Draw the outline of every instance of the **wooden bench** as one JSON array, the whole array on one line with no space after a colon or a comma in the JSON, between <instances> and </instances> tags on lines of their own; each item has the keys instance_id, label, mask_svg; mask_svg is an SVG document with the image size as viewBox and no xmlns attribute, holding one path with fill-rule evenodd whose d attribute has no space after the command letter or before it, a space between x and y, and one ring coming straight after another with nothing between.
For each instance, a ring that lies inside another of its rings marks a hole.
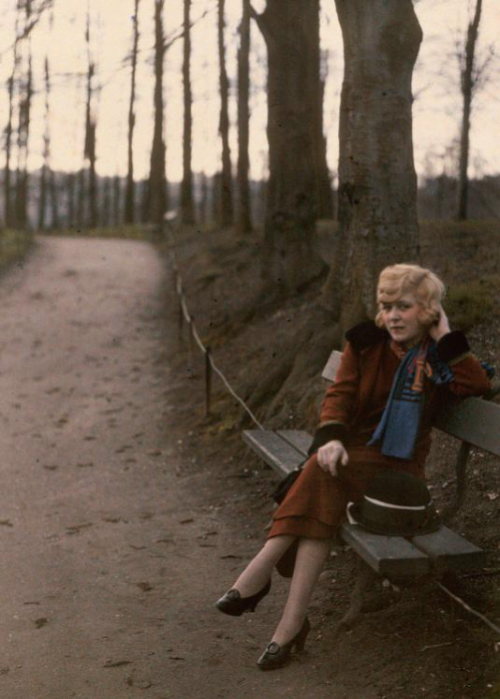
<instances>
[{"instance_id":1,"label":"wooden bench","mask_svg":"<svg viewBox=\"0 0 500 699\"><path fill-rule=\"evenodd\" d=\"M368 566L363 565L351 598L351 607L340 625L349 625L361 610L363 592L373 575L371 571L393 580L429 575L439 575L447 571L454 571L483 566L486 560L486 553L481 549L444 525L436 532L410 538L382 536L368 532L360 526L346 523L341 527L340 536L360 557ZM450 405L439 417L433 427L460 440L455 466L457 479L455 500L453 504L442 516L446 521L459 510L465 499L468 460L471 448L476 447L500 457L500 406L485 399L472 397ZM305 431L293 430L248 430L243 432L243 440L281 477L294 470L306 459L312 436ZM321 376L327 381L333 383L342 356L340 352L333 351ZM500 387L491 392L490 398L500 392Z\"/></svg>"}]
</instances>

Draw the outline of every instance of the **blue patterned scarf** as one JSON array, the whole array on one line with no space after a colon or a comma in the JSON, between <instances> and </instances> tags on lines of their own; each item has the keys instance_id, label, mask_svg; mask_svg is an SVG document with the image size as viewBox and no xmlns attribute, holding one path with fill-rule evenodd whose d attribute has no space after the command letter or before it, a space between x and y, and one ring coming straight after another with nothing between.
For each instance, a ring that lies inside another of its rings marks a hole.
<instances>
[{"instance_id":1,"label":"blue patterned scarf","mask_svg":"<svg viewBox=\"0 0 500 699\"><path fill-rule=\"evenodd\" d=\"M427 376L436 386L450 383L454 377L449 365L439 359L436 342L427 336L423 341L405 353L395 375L388 400L380 422L367 445L381 444L381 452L385 455L403 459L412 460L418 436L424 404L424 377Z\"/></svg>"}]
</instances>

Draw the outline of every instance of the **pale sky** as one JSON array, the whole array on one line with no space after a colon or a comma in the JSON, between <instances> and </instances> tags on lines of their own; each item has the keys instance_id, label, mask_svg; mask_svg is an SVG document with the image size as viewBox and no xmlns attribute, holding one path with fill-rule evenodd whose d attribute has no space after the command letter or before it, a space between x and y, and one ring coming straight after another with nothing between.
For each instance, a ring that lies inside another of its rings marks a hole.
<instances>
[{"instance_id":1,"label":"pale sky","mask_svg":"<svg viewBox=\"0 0 500 699\"><path fill-rule=\"evenodd\" d=\"M439 172L452 166L449 150L458 134L460 110L457 61L454 54L456 41L463 38L471 0L420 0L415 7L425 35L414 77L414 142L416 166L420 175L428 171ZM47 17L34 33L32 40L37 93L33 108L30 168L39 168L42 162L43 134L43 60L48 51L53 76L52 111L52 167L66 172L81 167L83 143L86 55L84 36L86 3L81 0L55 0L55 22L51 32ZM89 0L92 13L94 44L101 88L98 110L97 150L97 170L102 175L125 174L128 100L130 91L130 68L121 65L131 46L133 0ZM192 66L194 102L194 143L193 170L212 174L219 168L220 148L218 133L219 104L218 91L218 61L216 39L216 0L193 0L193 20L208 9L208 15L194 26ZM153 45L153 0L141 0L139 18L141 35L136 114L135 157L137 178L147 175L152 135L153 78L151 61ZM500 104L500 69L497 61L496 75L478 96L473 119L471 165L472 174L498 174L500 170L499 108ZM339 98L342 76L342 41L333 0L322 0L322 48L328 52L328 75L326 88L324 125L328 143L328 162L332 171L337 171ZM182 41L178 41L167 54L165 64L165 81L167 168L169 180L180 180L182 172ZM251 169L253 178L260 178L266 171L267 142L266 138L265 47L257 28L253 24L251 154ZM237 31L241 10L241 0L227 0L227 66L231 81L232 153L235 163L237 150L236 127L236 65ZM11 69L11 52L5 50L12 44L15 0L0 0L3 22L0 28L0 85L4 86ZM500 54L500 3L496 0L485 0L480 52L495 44ZM176 33L182 22L183 0L166 0L165 23L167 35ZM0 129L6 124L7 92L5 86L0 93ZM254 0L254 7L260 12L265 6L265 0Z\"/></svg>"}]
</instances>

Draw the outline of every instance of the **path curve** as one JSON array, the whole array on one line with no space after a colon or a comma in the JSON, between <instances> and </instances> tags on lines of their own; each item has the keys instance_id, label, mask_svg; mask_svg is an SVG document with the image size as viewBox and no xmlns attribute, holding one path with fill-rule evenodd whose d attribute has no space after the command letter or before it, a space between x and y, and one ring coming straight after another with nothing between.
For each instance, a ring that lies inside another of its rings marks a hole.
<instances>
[{"instance_id":1,"label":"path curve","mask_svg":"<svg viewBox=\"0 0 500 699\"><path fill-rule=\"evenodd\" d=\"M254 665L282 608L284 591L279 581L261 613L232 620L215 611L213 604L258 544L259 532L250 536L244 516L246 486L236 478L221 503L220 478L229 478L195 466L196 433L176 433L174 411L202 410L202 381L188 381L168 368L166 347L175 343L175 312L166 313L165 263L150 244L132 241L45 237L40 239L25 264L16 266L0 278L0 439L1 449L0 530L2 561L0 568L0 697L7 699L115 699L145 697L156 699L246 699L256 697L298 699L351 699L352 694L329 682L310 683L314 676L299 661L282 673L261 673ZM377 695L367 691L358 699L371 699ZM226 506L236 515L222 515Z\"/></svg>"}]
</instances>

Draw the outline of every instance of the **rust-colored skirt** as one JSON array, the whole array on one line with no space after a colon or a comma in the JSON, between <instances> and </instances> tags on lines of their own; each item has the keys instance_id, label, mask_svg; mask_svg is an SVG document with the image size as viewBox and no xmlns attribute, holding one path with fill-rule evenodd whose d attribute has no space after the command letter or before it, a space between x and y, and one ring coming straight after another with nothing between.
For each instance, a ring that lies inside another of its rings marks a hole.
<instances>
[{"instance_id":1,"label":"rust-colored skirt","mask_svg":"<svg viewBox=\"0 0 500 699\"><path fill-rule=\"evenodd\" d=\"M309 459L300 475L290 489L285 499L273 514L273 522L267 538L283 535L292 535L298 537L325 539L331 539L346 517L346 507L348 502L360 500L371 479L381 471L389 469L404 471L425 480L423 458L407 461L403 461L382 455L377 447L348 447L349 463L345 466L339 466L338 476L333 477L318 465L316 454ZM290 577L293 572L297 541L278 562L277 569L285 577Z\"/></svg>"}]
</instances>

